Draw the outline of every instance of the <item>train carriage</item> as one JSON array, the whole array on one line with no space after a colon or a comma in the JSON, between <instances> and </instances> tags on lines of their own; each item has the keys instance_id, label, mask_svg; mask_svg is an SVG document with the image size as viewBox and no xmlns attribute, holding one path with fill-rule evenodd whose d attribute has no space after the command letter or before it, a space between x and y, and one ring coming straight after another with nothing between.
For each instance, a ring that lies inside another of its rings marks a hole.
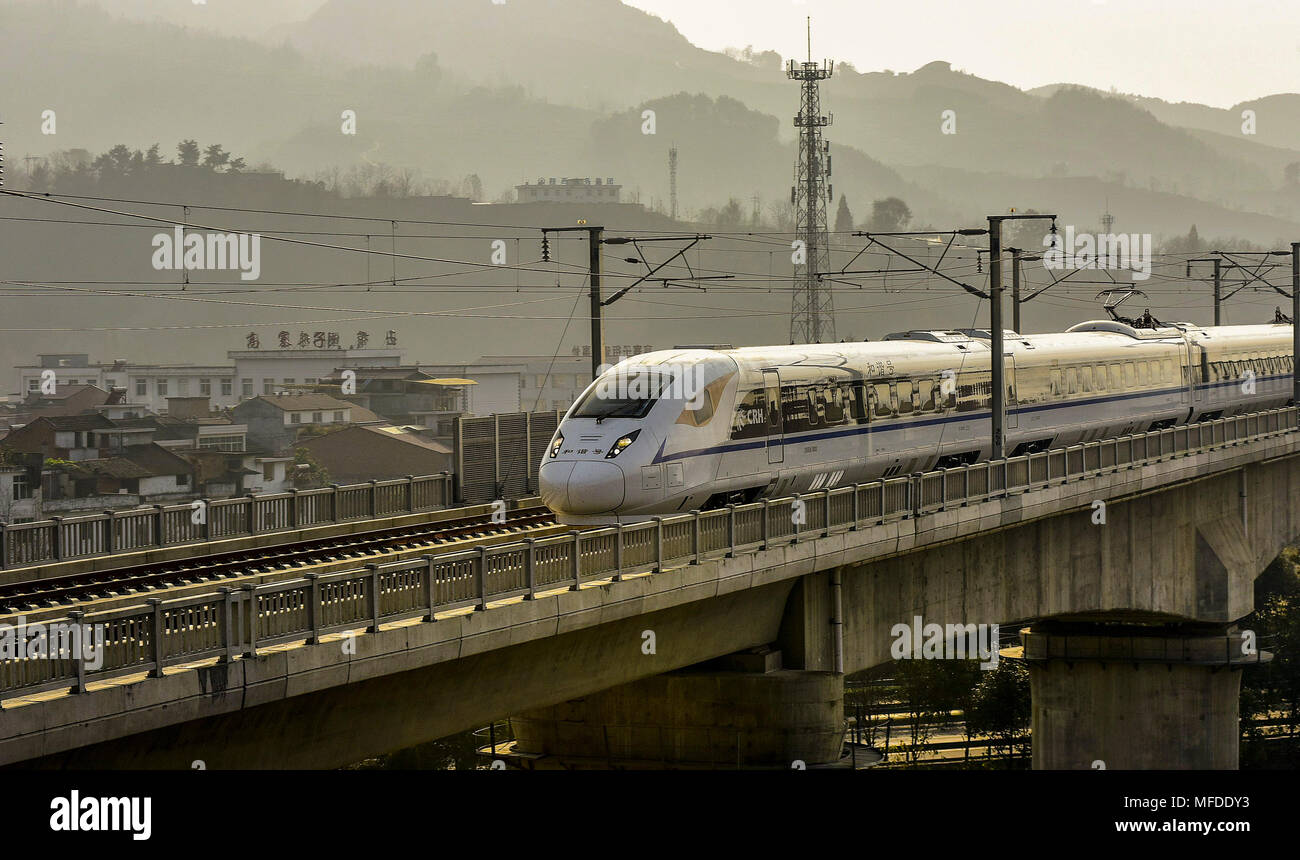
<instances>
[{"instance_id":1,"label":"train carriage","mask_svg":"<svg viewBox=\"0 0 1300 860\"><path fill-rule=\"evenodd\" d=\"M990 457L991 377L989 332L982 330L900 332L877 342L661 351L626 359L595 380L566 414L540 466L539 483L544 501L567 523L610 523L777 497L982 460ZM1091 321L1051 335L1005 334L1006 450L1012 455L1286 405L1292 399L1292 329L1290 325L1136 328L1114 321Z\"/></svg>"}]
</instances>

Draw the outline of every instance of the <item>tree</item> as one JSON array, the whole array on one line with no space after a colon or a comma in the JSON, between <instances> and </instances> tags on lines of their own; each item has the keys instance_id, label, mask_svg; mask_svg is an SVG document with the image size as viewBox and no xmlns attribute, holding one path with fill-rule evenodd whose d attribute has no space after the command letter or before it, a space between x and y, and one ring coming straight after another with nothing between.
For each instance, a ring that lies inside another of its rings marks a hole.
<instances>
[{"instance_id":1,"label":"tree","mask_svg":"<svg viewBox=\"0 0 1300 860\"><path fill-rule=\"evenodd\" d=\"M1242 766L1293 767L1300 754L1294 739L1300 724L1300 638L1300 550L1293 546L1285 549L1255 581L1255 611L1240 624L1241 629L1253 631L1257 637L1256 648L1273 653L1272 662L1250 669L1242 675L1241 714L1247 740L1242 749ZM1277 733L1280 728L1290 741L1279 740ZM1264 726L1264 721L1280 721L1278 726ZM1289 742L1289 750L1281 747Z\"/></svg>"},{"instance_id":2,"label":"tree","mask_svg":"<svg viewBox=\"0 0 1300 860\"><path fill-rule=\"evenodd\" d=\"M899 686L900 703L910 718L911 742L904 750L908 762L914 762L918 760L929 737L944 723L949 721L952 708L959 704L975 683L980 672L974 661L958 660L903 659L896 662L895 678Z\"/></svg>"},{"instance_id":3,"label":"tree","mask_svg":"<svg viewBox=\"0 0 1300 860\"><path fill-rule=\"evenodd\" d=\"M795 222L794 206L788 198L782 197L768 205L768 211L775 229L779 232L788 232L793 229Z\"/></svg>"},{"instance_id":4,"label":"tree","mask_svg":"<svg viewBox=\"0 0 1300 860\"><path fill-rule=\"evenodd\" d=\"M891 197L873 201L872 214L868 222L867 229L873 232L892 232L904 230L912 217L912 212L904 201L896 197Z\"/></svg>"},{"instance_id":5,"label":"tree","mask_svg":"<svg viewBox=\"0 0 1300 860\"><path fill-rule=\"evenodd\" d=\"M481 202L483 193L482 188L483 188L481 178L476 174L470 174L463 180L462 187L464 195L474 202ZM404 193L397 196L407 196Z\"/></svg>"},{"instance_id":6,"label":"tree","mask_svg":"<svg viewBox=\"0 0 1300 860\"><path fill-rule=\"evenodd\" d=\"M838 209L835 220L834 232L852 232L854 228L854 222L846 199L846 195L842 194L839 201Z\"/></svg>"},{"instance_id":7,"label":"tree","mask_svg":"<svg viewBox=\"0 0 1300 860\"><path fill-rule=\"evenodd\" d=\"M1028 670L1021 661L999 660L996 668L981 673L981 677L973 692L966 714L969 733L990 736L996 751L1005 750L1008 757L1014 757L1018 750L1024 756L1028 751L1028 735L1032 713Z\"/></svg>"},{"instance_id":8,"label":"tree","mask_svg":"<svg viewBox=\"0 0 1300 860\"><path fill-rule=\"evenodd\" d=\"M191 139L180 141L177 148L181 166L194 167L198 166L200 155L200 149L196 141Z\"/></svg>"},{"instance_id":9,"label":"tree","mask_svg":"<svg viewBox=\"0 0 1300 860\"><path fill-rule=\"evenodd\" d=\"M231 157L230 153L226 152L221 144L212 144L204 150L203 166L211 170L215 171L229 163Z\"/></svg>"},{"instance_id":10,"label":"tree","mask_svg":"<svg viewBox=\"0 0 1300 860\"><path fill-rule=\"evenodd\" d=\"M744 219L744 213L740 201L735 198L729 198L728 202L718 212L714 223L721 227L739 227L743 225Z\"/></svg>"},{"instance_id":11,"label":"tree","mask_svg":"<svg viewBox=\"0 0 1300 860\"><path fill-rule=\"evenodd\" d=\"M330 476L328 470L320 464L306 447L296 447L294 453L295 478L304 478L308 488L316 488L324 486L330 482ZM306 466L306 469L299 469L298 466Z\"/></svg>"}]
</instances>

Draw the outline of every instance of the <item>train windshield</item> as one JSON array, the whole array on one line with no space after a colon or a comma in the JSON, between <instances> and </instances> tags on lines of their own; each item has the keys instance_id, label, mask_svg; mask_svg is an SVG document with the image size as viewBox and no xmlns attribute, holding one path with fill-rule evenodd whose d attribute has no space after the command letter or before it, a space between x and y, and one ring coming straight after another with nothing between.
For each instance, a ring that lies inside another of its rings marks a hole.
<instances>
[{"instance_id":1,"label":"train windshield","mask_svg":"<svg viewBox=\"0 0 1300 860\"><path fill-rule=\"evenodd\" d=\"M657 372L641 370L624 372L612 371L602 376L576 406L570 417L577 418L593 418L598 421L613 417L642 418L646 416L670 381L670 376Z\"/></svg>"}]
</instances>

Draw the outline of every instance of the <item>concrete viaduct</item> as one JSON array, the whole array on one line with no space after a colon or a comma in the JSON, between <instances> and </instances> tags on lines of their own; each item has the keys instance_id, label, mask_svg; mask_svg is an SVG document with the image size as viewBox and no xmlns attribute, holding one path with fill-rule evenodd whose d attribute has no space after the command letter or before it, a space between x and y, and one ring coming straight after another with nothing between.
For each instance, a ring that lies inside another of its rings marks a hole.
<instances>
[{"instance_id":1,"label":"concrete viaduct","mask_svg":"<svg viewBox=\"0 0 1300 860\"><path fill-rule=\"evenodd\" d=\"M722 761L773 766L834 761L843 740L843 676L890 661L898 623L1018 625L1031 672L1035 768L1216 768L1237 767L1239 670L1256 660L1233 625L1253 610L1253 580L1300 531L1300 439L1295 408L1287 408L788 499L560 536L107 611L98 621L108 624L108 658L97 672L74 660L40 684L24 686L13 662L0 662L0 764L34 767L191 768L331 768L512 716L521 751L622 761Z\"/></svg>"}]
</instances>

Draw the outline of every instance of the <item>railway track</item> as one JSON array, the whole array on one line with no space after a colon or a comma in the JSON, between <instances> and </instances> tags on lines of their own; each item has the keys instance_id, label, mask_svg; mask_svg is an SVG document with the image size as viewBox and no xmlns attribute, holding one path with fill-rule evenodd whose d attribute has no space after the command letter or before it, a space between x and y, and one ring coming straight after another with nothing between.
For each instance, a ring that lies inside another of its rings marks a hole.
<instances>
[{"instance_id":1,"label":"railway track","mask_svg":"<svg viewBox=\"0 0 1300 860\"><path fill-rule=\"evenodd\" d=\"M379 553L434 548L460 541L510 534L556 524L551 510L541 506L507 512L505 523L493 523L489 514L312 540L286 546L258 548L191 559L184 559L0 585L0 614L46 609L87 601L128 596L162 589L212 583L243 576L279 572L312 565L373 556Z\"/></svg>"}]
</instances>

